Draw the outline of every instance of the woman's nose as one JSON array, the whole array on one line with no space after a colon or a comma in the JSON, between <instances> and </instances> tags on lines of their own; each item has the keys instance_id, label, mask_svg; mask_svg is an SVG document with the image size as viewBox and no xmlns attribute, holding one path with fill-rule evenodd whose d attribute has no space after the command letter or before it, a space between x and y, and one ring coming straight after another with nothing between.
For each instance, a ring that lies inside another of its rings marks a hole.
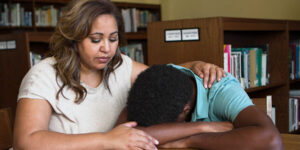
<instances>
[{"instance_id":1,"label":"woman's nose","mask_svg":"<svg viewBox=\"0 0 300 150\"><path fill-rule=\"evenodd\" d=\"M100 51L106 53L108 53L110 50L109 41L107 40L103 40L100 47Z\"/></svg>"}]
</instances>

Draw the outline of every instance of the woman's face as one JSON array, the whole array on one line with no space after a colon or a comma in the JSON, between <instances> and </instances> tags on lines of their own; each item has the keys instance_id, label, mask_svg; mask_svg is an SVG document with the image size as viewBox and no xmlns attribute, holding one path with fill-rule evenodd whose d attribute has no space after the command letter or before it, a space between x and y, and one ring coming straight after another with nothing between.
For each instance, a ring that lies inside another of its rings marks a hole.
<instances>
[{"instance_id":1,"label":"woman's face","mask_svg":"<svg viewBox=\"0 0 300 150\"><path fill-rule=\"evenodd\" d=\"M107 64L111 61L115 54L118 46L119 41L118 36L118 28L117 23L115 19L112 15L106 14L105 15L101 15L96 18L92 25L90 34L84 39L80 42L78 43L79 53L81 61L81 66L91 71L101 70L104 69Z\"/></svg>"}]
</instances>

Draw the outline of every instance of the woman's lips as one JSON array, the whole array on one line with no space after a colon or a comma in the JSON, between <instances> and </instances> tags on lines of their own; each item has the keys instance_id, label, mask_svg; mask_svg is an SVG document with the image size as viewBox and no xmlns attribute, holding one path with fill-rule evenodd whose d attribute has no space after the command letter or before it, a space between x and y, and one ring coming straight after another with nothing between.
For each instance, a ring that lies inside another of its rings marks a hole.
<instances>
[{"instance_id":1,"label":"woman's lips","mask_svg":"<svg viewBox=\"0 0 300 150\"><path fill-rule=\"evenodd\" d=\"M97 61L99 61L101 63L107 63L110 59L110 57L97 57Z\"/></svg>"}]
</instances>

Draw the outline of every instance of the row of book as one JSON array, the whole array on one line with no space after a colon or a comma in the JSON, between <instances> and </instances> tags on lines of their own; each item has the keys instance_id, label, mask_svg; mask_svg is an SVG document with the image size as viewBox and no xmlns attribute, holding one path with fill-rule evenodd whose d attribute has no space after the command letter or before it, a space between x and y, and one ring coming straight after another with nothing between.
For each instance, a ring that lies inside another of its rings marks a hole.
<instances>
[{"instance_id":1,"label":"row of book","mask_svg":"<svg viewBox=\"0 0 300 150\"><path fill-rule=\"evenodd\" d=\"M126 9L121 9L121 13L123 18L124 24L125 33L126 32L137 32L138 30L138 28L146 28L148 22L157 21L159 20L159 16L158 12L152 12L148 10L141 10L134 8L130 8Z\"/></svg>"},{"instance_id":2,"label":"row of book","mask_svg":"<svg viewBox=\"0 0 300 150\"><path fill-rule=\"evenodd\" d=\"M138 62L143 63L144 63L144 59L143 52L142 43L133 43L135 44L131 44L121 47L120 46L121 53L126 55L130 57L132 59ZM30 51L30 62L31 68L34 65L38 63L42 60L43 56L43 55Z\"/></svg>"},{"instance_id":3,"label":"row of book","mask_svg":"<svg viewBox=\"0 0 300 150\"><path fill-rule=\"evenodd\" d=\"M52 5L47 5L49 6L44 6L36 9L35 12L35 22L36 26L56 26L58 20L62 15L66 7L56 8Z\"/></svg>"},{"instance_id":4,"label":"row of book","mask_svg":"<svg viewBox=\"0 0 300 150\"><path fill-rule=\"evenodd\" d=\"M290 48L289 46L290 50L290 79L299 79L300 77L300 39L293 41L290 43Z\"/></svg>"},{"instance_id":5,"label":"row of book","mask_svg":"<svg viewBox=\"0 0 300 150\"><path fill-rule=\"evenodd\" d=\"M135 43L133 44L129 44L125 46L121 47L120 46L121 53L126 55L130 57L132 59L138 62L143 63L144 63L144 59L143 52L142 43ZM43 55L30 51L30 62L31 66L32 66L40 62L43 57Z\"/></svg>"},{"instance_id":6,"label":"row of book","mask_svg":"<svg viewBox=\"0 0 300 150\"><path fill-rule=\"evenodd\" d=\"M236 48L233 48L231 44L225 44L224 47L224 70L230 73L239 80L243 88L245 88L245 89L259 86L263 86L269 83L269 79L268 62L268 56L269 46L268 44L262 45L257 45L245 46Z\"/></svg>"},{"instance_id":7,"label":"row of book","mask_svg":"<svg viewBox=\"0 0 300 150\"><path fill-rule=\"evenodd\" d=\"M299 130L300 126L300 90L290 90L289 107L289 132L293 132Z\"/></svg>"},{"instance_id":8,"label":"row of book","mask_svg":"<svg viewBox=\"0 0 300 150\"><path fill-rule=\"evenodd\" d=\"M27 27L27 26L31 27L33 22L32 10L28 10L28 9L23 7L20 3L14 3L10 4L4 3L0 3L0 26L10 26L17 27L22 26ZM57 8L56 8L52 5L48 5L35 9L34 13L35 11L34 17L36 26L55 26L57 23L58 19L62 14L63 10L64 11L65 7Z\"/></svg>"},{"instance_id":9,"label":"row of book","mask_svg":"<svg viewBox=\"0 0 300 150\"><path fill-rule=\"evenodd\" d=\"M14 3L9 5L6 3L0 3L0 14L1 12L0 19L0 26L32 26L32 11L25 10L25 8L20 6L20 3Z\"/></svg>"},{"instance_id":10,"label":"row of book","mask_svg":"<svg viewBox=\"0 0 300 150\"><path fill-rule=\"evenodd\" d=\"M140 43L136 43L132 44L129 44L125 46L121 47L120 46L121 53L122 53L128 56L132 59L138 62L143 63L144 63L144 59L143 52L142 44Z\"/></svg>"}]
</instances>

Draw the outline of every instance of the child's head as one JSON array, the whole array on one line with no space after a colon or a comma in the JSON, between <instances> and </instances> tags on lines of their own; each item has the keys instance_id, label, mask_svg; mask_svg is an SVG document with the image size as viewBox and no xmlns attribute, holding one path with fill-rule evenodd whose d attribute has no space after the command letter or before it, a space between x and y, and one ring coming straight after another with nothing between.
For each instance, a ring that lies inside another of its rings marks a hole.
<instances>
[{"instance_id":1,"label":"child's head","mask_svg":"<svg viewBox=\"0 0 300 150\"><path fill-rule=\"evenodd\" d=\"M140 126L149 126L155 124L178 121L183 121L186 115L186 114L190 112L190 110L184 113L185 115L182 116L186 105L190 104L193 96L193 82L190 77L186 75L180 71L170 66L164 65L154 65L143 72L139 75L129 93L127 105L128 117L128 121L137 121Z\"/></svg>"}]
</instances>

